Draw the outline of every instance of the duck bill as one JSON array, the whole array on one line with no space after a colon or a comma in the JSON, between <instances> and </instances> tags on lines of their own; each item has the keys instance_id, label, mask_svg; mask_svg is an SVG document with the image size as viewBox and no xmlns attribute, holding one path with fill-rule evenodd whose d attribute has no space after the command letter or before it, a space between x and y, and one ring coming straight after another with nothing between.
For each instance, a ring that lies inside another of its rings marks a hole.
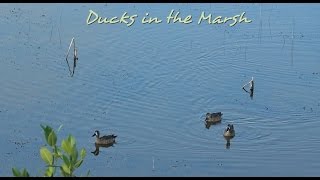
<instances>
[{"instance_id":1,"label":"duck bill","mask_svg":"<svg viewBox=\"0 0 320 180\"><path fill-rule=\"evenodd\" d=\"M93 134L92 137L93 137L97 134Z\"/></svg>"}]
</instances>

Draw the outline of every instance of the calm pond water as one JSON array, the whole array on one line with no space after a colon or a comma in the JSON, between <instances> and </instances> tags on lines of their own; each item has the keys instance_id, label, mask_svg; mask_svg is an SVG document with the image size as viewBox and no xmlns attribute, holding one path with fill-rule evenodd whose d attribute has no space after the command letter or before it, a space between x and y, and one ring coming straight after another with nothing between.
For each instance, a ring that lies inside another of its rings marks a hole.
<instances>
[{"instance_id":1,"label":"calm pond water","mask_svg":"<svg viewBox=\"0 0 320 180\"><path fill-rule=\"evenodd\" d=\"M320 162L317 157L320 153L319 122L320 104L320 20L320 4L179 4L0 4L0 73L0 113L1 125L0 176L12 176L11 167L27 168L32 176L41 176L45 166L39 155L39 149L45 142L40 124L47 124L56 129L62 124L62 128L58 135L58 143L70 133L75 136L78 148L86 148L87 156L82 166L75 173L80 176L90 169L92 176L320 176ZM125 11L130 15L137 14L136 22L128 28L126 24L86 24L90 9L104 17L122 16ZM227 24L209 24L204 21L198 26L197 21L202 11L215 17L219 15L229 17L246 12L245 16L253 22L239 23L232 27ZM101 134L117 134L117 143L108 148L101 148L97 156L90 152L95 151L93 132L100 129ZM70 77L65 57L71 38L75 37L79 60L73 77ZM179 11L181 16L192 15L193 22L189 24L166 23L166 18L172 9ZM204 122L206 112L223 112L222 123L207 127ZM229 146L223 136L224 129L229 122L234 125L236 133ZM158 24L141 24L141 19L147 13L164 21ZM252 99L241 87L254 77L255 89Z\"/></svg>"}]
</instances>

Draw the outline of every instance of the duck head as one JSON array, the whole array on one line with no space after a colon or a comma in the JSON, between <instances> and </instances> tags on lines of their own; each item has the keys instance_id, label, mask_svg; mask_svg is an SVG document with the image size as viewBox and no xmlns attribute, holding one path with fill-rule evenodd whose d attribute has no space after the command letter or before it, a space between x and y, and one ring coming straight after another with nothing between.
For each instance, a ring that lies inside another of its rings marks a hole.
<instances>
[{"instance_id":1,"label":"duck head","mask_svg":"<svg viewBox=\"0 0 320 180\"><path fill-rule=\"evenodd\" d=\"M96 130L94 134L91 136L94 137L94 136L99 137L100 135L100 134L98 130Z\"/></svg>"},{"instance_id":2,"label":"duck head","mask_svg":"<svg viewBox=\"0 0 320 180\"><path fill-rule=\"evenodd\" d=\"M211 113L206 113L206 119L207 119L211 117Z\"/></svg>"},{"instance_id":3,"label":"duck head","mask_svg":"<svg viewBox=\"0 0 320 180\"><path fill-rule=\"evenodd\" d=\"M228 124L226 130L226 131L230 131L234 130L234 128L232 124Z\"/></svg>"}]
</instances>

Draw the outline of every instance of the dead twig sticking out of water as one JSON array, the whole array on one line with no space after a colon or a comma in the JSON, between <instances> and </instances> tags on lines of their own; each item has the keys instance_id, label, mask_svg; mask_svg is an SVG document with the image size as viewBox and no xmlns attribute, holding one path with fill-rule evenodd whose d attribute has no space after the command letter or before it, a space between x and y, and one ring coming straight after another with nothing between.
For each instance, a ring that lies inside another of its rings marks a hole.
<instances>
[{"instance_id":1,"label":"dead twig sticking out of water","mask_svg":"<svg viewBox=\"0 0 320 180\"><path fill-rule=\"evenodd\" d=\"M253 90L254 89L254 85L253 76L252 79L242 87L244 90L245 86L250 85L250 90Z\"/></svg>"},{"instance_id":2,"label":"dead twig sticking out of water","mask_svg":"<svg viewBox=\"0 0 320 180\"><path fill-rule=\"evenodd\" d=\"M60 31L61 23L62 9L60 12L60 16L58 30L60 43L60 48L61 46L61 38Z\"/></svg>"},{"instance_id":3,"label":"dead twig sticking out of water","mask_svg":"<svg viewBox=\"0 0 320 180\"><path fill-rule=\"evenodd\" d=\"M252 78L247 84L243 85L242 89L246 92L249 93L251 98L253 97L254 87L254 83L253 76ZM245 88L248 84L249 86L249 90L248 92Z\"/></svg>"},{"instance_id":4,"label":"dead twig sticking out of water","mask_svg":"<svg viewBox=\"0 0 320 180\"><path fill-rule=\"evenodd\" d=\"M31 24L30 20L30 16L28 16L28 31L27 42L29 42L30 32L30 24Z\"/></svg>"},{"instance_id":5,"label":"dead twig sticking out of water","mask_svg":"<svg viewBox=\"0 0 320 180\"><path fill-rule=\"evenodd\" d=\"M285 36L283 34L282 38L283 36L283 43L282 50L283 50L285 43Z\"/></svg>"},{"instance_id":6,"label":"dead twig sticking out of water","mask_svg":"<svg viewBox=\"0 0 320 180\"><path fill-rule=\"evenodd\" d=\"M269 14L268 21L269 27L269 31L271 39L272 39L272 36L270 22L270 16Z\"/></svg>"},{"instance_id":7,"label":"dead twig sticking out of water","mask_svg":"<svg viewBox=\"0 0 320 180\"><path fill-rule=\"evenodd\" d=\"M50 42L52 38L53 26L54 25L52 25L50 37L50 41L49 39Z\"/></svg>"},{"instance_id":8,"label":"dead twig sticking out of water","mask_svg":"<svg viewBox=\"0 0 320 180\"><path fill-rule=\"evenodd\" d=\"M60 49L61 47L61 41L60 28L58 27L59 38L60 44Z\"/></svg>"},{"instance_id":9,"label":"dead twig sticking out of water","mask_svg":"<svg viewBox=\"0 0 320 180\"><path fill-rule=\"evenodd\" d=\"M293 18L292 34L292 38L291 51L291 67L293 64L293 53L294 39L294 31L295 23L295 19Z\"/></svg>"},{"instance_id":10,"label":"dead twig sticking out of water","mask_svg":"<svg viewBox=\"0 0 320 180\"><path fill-rule=\"evenodd\" d=\"M154 166L154 156L153 159L153 171L155 167Z\"/></svg>"},{"instance_id":11,"label":"dead twig sticking out of water","mask_svg":"<svg viewBox=\"0 0 320 180\"><path fill-rule=\"evenodd\" d=\"M260 21L259 34L259 42L261 45L262 28L262 6L260 2Z\"/></svg>"},{"instance_id":12,"label":"dead twig sticking out of water","mask_svg":"<svg viewBox=\"0 0 320 180\"><path fill-rule=\"evenodd\" d=\"M71 46L74 40L74 39L73 37L70 43L68 51L66 57L66 61L69 69L70 75L72 74L68 60L68 56L70 51Z\"/></svg>"},{"instance_id":13,"label":"dead twig sticking out of water","mask_svg":"<svg viewBox=\"0 0 320 180\"><path fill-rule=\"evenodd\" d=\"M247 62L247 46L245 46L245 56L244 54L245 58L245 62Z\"/></svg>"},{"instance_id":14,"label":"dead twig sticking out of water","mask_svg":"<svg viewBox=\"0 0 320 180\"><path fill-rule=\"evenodd\" d=\"M74 62L73 71L72 75L73 77L74 73L76 67L76 64L78 59L77 54L77 50L75 46L75 42L74 45L74 60L73 58Z\"/></svg>"},{"instance_id":15,"label":"dead twig sticking out of water","mask_svg":"<svg viewBox=\"0 0 320 180\"><path fill-rule=\"evenodd\" d=\"M78 58L77 53L77 49L76 49L74 37L73 37L70 43L66 57L66 60L69 70L71 78L74 74L75 69ZM73 69L72 72L68 61L68 59L69 53L72 45L72 43L74 48L73 50L74 54L73 52Z\"/></svg>"}]
</instances>

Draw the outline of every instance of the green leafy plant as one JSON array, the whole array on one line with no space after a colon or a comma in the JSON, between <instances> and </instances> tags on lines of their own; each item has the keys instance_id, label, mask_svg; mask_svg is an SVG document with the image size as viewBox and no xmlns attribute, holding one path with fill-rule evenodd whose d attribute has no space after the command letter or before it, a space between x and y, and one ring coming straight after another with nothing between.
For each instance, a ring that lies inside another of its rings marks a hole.
<instances>
[{"instance_id":1,"label":"green leafy plant","mask_svg":"<svg viewBox=\"0 0 320 180\"><path fill-rule=\"evenodd\" d=\"M46 177L53 177L56 172L56 168L59 168L62 176L67 177L71 177L75 176L74 171L81 166L86 155L86 151L83 147L79 152L76 146L76 142L75 138L71 135L61 141L61 147L57 146L57 138L56 134L53 129L49 126L45 126L41 125L44 132L46 142L49 146L50 150L45 146L40 148L40 155L42 159L46 164L47 169L45 170L44 175ZM13 175L17 177L29 177L29 174L25 168L21 172L16 168L12 168ZM56 165L60 158L62 161L61 165ZM89 175L90 171L88 171L87 176ZM60 126L58 130L59 131L62 126ZM80 156L78 155L80 151Z\"/></svg>"},{"instance_id":2,"label":"green leafy plant","mask_svg":"<svg viewBox=\"0 0 320 180\"><path fill-rule=\"evenodd\" d=\"M17 177L29 177L29 173L27 172L25 168L20 172L17 168L12 168L13 175Z\"/></svg>"}]
</instances>

